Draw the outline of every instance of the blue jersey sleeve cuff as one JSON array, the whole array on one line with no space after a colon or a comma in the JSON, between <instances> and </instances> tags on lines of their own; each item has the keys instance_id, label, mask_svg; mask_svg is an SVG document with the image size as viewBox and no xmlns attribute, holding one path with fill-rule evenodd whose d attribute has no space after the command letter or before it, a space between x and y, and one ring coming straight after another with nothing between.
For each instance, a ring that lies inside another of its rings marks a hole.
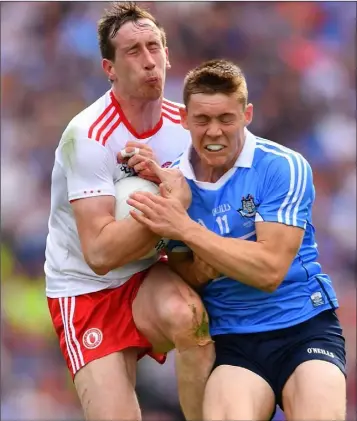
<instances>
[{"instance_id":1,"label":"blue jersey sleeve cuff","mask_svg":"<svg viewBox=\"0 0 357 421\"><path fill-rule=\"evenodd\" d=\"M278 220L278 216L274 213L270 214L269 213L265 213L262 215L257 212L255 216L255 222L271 222L282 223L285 225L291 226L295 226L301 228L305 230L306 228L306 221L301 219L296 219L296 220L294 224L292 220L288 221L284 221L282 222Z\"/></svg>"}]
</instances>

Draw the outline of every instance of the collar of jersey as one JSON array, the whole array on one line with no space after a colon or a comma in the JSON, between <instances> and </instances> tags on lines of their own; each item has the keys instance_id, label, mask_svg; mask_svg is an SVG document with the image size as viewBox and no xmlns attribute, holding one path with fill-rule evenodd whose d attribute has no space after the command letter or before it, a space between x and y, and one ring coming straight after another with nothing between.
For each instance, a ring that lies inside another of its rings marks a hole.
<instances>
[{"instance_id":1,"label":"collar of jersey","mask_svg":"<svg viewBox=\"0 0 357 421\"><path fill-rule=\"evenodd\" d=\"M254 135L245 127L245 140L243 148L237 159L234 164L233 168L226 172L217 183L212 183L197 181L191 164L190 160L192 149L192 144L184 152L180 161L179 167L185 177L195 181L197 185L202 185L202 187L206 187L213 184L221 184L228 180L235 170L235 168L242 167L247 168L251 168L253 162L255 150L256 143L256 139Z\"/></svg>"},{"instance_id":2,"label":"collar of jersey","mask_svg":"<svg viewBox=\"0 0 357 421\"><path fill-rule=\"evenodd\" d=\"M115 107L122 121L126 127L129 132L137 139L143 140L153 136L154 135L160 130L163 124L163 119L162 114L160 118L160 119L156 125L151 130L141 133L137 133L137 131L135 130L127 119L125 115L122 110L119 102L115 96L112 90L110 90L110 97L111 101Z\"/></svg>"}]
</instances>

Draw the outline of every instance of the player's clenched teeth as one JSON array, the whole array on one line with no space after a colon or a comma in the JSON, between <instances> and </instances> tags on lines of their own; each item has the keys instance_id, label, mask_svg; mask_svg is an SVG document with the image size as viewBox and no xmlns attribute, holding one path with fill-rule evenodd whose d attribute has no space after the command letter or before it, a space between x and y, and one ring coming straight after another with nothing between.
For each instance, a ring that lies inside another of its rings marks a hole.
<instances>
[{"instance_id":1,"label":"player's clenched teeth","mask_svg":"<svg viewBox=\"0 0 357 421\"><path fill-rule=\"evenodd\" d=\"M220 151L226 147L224 145L214 144L208 144L210 145L206 145L205 148L206 150L216 152L216 151Z\"/></svg>"}]
</instances>

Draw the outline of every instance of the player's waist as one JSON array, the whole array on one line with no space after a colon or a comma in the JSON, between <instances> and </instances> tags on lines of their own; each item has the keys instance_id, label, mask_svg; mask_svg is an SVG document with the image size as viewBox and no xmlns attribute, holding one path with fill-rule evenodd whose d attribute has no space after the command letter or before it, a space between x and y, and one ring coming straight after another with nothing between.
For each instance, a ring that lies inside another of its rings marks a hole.
<instances>
[{"instance_id":1,"label":"player's waist","mask_svg":"<svg viewBox=\"0 0 357 421\"><path fill-rule=\"evenodd\" d=\"M51 298L66 297L79 295L99 291L105 289L117 288L122 285L127 281L135 274L148 268L155 263L155 259L148 259L135 262L110 272L104 276L97 275L84 263L75 267L64 266L60 271L56 266L52 266L47 260L45 264L46 284L46 295Z\"/></svg>"},{"instance_id":2,"label":"player's waist","mask_svg":"<svg viewBox=\"0 0 357 421\"><path fill-rule=\"evenodd\" d=\"M303 311L294 313L287 315L277 315L267 313L263 314L263 317L257 313L255 318L235 314L215 315L210 314L209 308L207 309L210 316L210 331L211 335L228 334L247 334L254 333L269 332L292 327L304 322L314 317L324 311L338 308L338 304L337 299L334 299L332 308L330 302L315 308L310 306Z\"/></svg>"},{"instance_id":3,"label":"player's waist","mask_svg":"<svg viewBox=\"0 0 357 421\"><path fill-rule=\"evenodd\" d=\"M203 290L202 297L210 317L225 318L236 317L238 321L260 324L270 320L281 320L299 318L299 315L307 313L312 309L330 303L330 307L333 307L336 300L336 295L331 283L330 278L326 275L318 275L309 279L291 280L284 280L282 284L272 293L265 292L243 284L230 278L223 278L213 281Z\"/></svg>"},{"instance_id":4,"label":"player's waist","mask_svg":"<svg viewBox=\"0 0 357 421\"><path fill-rule=\"evenodd\" d=\"M46 296L50 298L61 298L77 296L85 294L92 293L106 289L113 289L121 286L127 282L130 278L130 276L118 279L115 281L101 281L83 278L81 280L77 278L74 279L69 277L65 280L56 278L51 278L50 276L46 276Z\"/></svg>"}]
</instances>

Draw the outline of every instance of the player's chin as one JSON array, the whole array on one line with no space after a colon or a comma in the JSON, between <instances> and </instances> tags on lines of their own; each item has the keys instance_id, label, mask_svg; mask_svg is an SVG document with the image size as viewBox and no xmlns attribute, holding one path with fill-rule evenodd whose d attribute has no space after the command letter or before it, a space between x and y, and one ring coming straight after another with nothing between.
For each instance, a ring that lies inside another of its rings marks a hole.
<instances>
[{"instance_id":1,"label":"player's chin","mask_svg":"<svg viewBox=\"0 0 357 421\"><path fill-rule=\"evenodd\" d=\"M148 100L153 100L153 101L158 99L162 96L162 92L163 92L161 84L155 84L157 85L153 85L145 86L142 92L143 97Z\"/></svg>"},{"instance_id":2,"label":"player's chin","mask_svg":"<svg viewBox=\"0 0 357 421\"><path fill-rule=\"evenodd\" d=\"M209 166L216 167L225 167L230 162L230 158L228 154L221 153L217 152L212 152L204 151L200 153L200 158L204 160Z\"/></svg>"}]
</instances>

